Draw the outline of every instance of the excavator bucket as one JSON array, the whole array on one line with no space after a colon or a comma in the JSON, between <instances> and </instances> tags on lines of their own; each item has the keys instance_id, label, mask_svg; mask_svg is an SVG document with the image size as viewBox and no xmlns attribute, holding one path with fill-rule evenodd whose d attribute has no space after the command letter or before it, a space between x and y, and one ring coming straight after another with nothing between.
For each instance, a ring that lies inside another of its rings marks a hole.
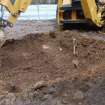
<instances>
[{"instance_id":1,"label":"excavator bucket","mask_svg":"<svg viewBox=\"0 0 105 105\"><path fill-rule=\"evenodd\" d=\"M1 23L0 26L0 47L2 47L5 43L6 41L7 43L6 37L4 33L2 28L6 27L7 26L13 26L13 24L15 24L17 20L17 19L23 11L24 13L25 11L29 5L30 5L32 0L0 0L0 6L4 7L6 11L7 10L9 12L9 16L7 20L3 19L4 12L2 8L1 11L1 15L0 20L1 18L0 23Z\"/></svg>"}]
</instances>

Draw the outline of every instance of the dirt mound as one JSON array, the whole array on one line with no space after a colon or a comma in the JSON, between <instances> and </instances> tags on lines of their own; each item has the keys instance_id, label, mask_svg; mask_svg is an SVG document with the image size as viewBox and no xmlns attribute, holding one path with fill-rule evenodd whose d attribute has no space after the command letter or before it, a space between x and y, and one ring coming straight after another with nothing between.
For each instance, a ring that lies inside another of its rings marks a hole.
<instances>
[{"instance_id":1,"label":"dirt mound","mask_svg":"<svg viewBox=\"0 0 105 105\"><path fill-rule=\"evenodd\" d=\"M67 31L63 32L54 32L38 34L31 34L26 37L22 40L14 40L10 41L7 45L0 49L0 78L4 80L9 80L18 85L22 86L24 81L25 85L28 83L28 80L30 84L36 81L36 82L40 80L53 80L57 78L68 78L78 74L90 72L98 67L103 64L104 66L105 54L105 43L102 41L98 41L94 39L90 39L88 38L82 37L80 33L76 32Z\"/></svg>"},{"instance_id":2,"label":"dirt mound","mask_svg":"<svg viewBox=\"0 0 105 105\"><path fill-rule=\"evenodd\" d=\"M86 37L81 35L82 31L81 33L77 31L66 31L64 32L53 32L37 34L31 34L21 40L12 40L7 43L7 45L0 49L0 80L4 81L11 84L13 89L17 87L20 93L25 94L23 91L32 85L42 80L46 82L51 81L56 81L59 77L62 82L58 82L51 85L45 86L41 88L41 92L39 88L38 90L38 94L36 90L35 91L35 95L33 91L31 94L33 98L34 96L33 100L35 103L28 104L26 105L31 105L35 104L38 105L43 103L43 105L55 105L66 105L64 104L70 105L68 104L75 105L100 105L105 105L104 101L101 101L105 95L104 96L103 90L104 86L100 86L104 84L105 68L105 42L100 40L92 39ZM48 90L50 88L53 94L49 95ZM14 94L13 95L9 89L10 96L15 97ZM22 103L20 104L15 104L18 105L23 105ZM30 101L29 97L31 97L30 95L28 98ZM53 86L54 84L54 88L53 90ZM96 93L94 92L99 91ZM42 90L45 89L44 91Z\"/></svg>"}]
</instances>

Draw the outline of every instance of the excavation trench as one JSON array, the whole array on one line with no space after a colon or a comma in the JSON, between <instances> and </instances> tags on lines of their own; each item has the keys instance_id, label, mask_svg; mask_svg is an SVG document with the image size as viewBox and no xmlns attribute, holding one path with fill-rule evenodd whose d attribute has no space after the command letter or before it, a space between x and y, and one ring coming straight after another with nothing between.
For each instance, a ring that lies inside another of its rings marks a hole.
<instances>
[{"instance_id":1,"label":"excavation trench","mask_svg":"<svg viewBox=\"0 0 105 105\"><path fill-rule=\"evenodd\" d=\"M12 105L105 105L105 99L104 101L105 93L105 43L103 40L99 40L96 38L85 37L87 33L87 36L89 32L85 33L77 31L67 31L61 32L57 31L55 32L51 32L34 34L30 34L26 36L20 40L10 40L4 47L0 49L0 92L0 105L8 105L9 102Z\"/></svg>"}]
</instances>

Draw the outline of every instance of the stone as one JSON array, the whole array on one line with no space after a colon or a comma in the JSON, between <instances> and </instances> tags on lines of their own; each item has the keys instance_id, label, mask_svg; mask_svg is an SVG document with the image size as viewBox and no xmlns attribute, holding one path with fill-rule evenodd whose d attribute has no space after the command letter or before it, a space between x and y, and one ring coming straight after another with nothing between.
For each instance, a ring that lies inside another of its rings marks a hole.
<instances>
[{"instance_id":1,"label":"stone","mask_svg":"<svg viewBox=\"0 0 105 105\"><path fill-rule=\"evenodd\" d=\"M78 90L74 93L73 99L77 99L81 100L84 99L84 93L82 91Z\"/></svg>"}]
</instances>

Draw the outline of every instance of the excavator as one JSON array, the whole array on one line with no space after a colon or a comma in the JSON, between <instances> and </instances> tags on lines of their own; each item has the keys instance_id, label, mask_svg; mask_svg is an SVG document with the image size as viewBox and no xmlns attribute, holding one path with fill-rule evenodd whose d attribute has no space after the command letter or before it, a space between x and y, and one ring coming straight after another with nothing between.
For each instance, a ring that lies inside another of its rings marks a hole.
<instances>
[{"instance_id":1,"label":"excavator","mask_svg":"<svg viewBox=\"0 0 105 105\"><path fill-rule=\"evenodd\" d=\"M25 11L29 5L30 5L32 0L0 0L0 7L1 5L0 13L1 11L0 16L1 14L0 21L0 48L3 46L7 39L5 34L4 33L4 28L8 26L12 27L14 23L15 24L17 20L17 19L23 11L24 13ZM9 13L9 15L7 19L5 19L3 18L4 10L8 11Z\"/></svg>"},{"instance_id":2,"label":"excavator","mask_svg":"<svg viewBox=\"0 0 105 105\"><path fill-rule=\"evenodd\" d=\"M94 26L99 27L104 27L105 25L105 0L58 0L57 3L57 23L60 29L64 28L65 27L69 24L73 24L76 23L74 24L86 23L94 27Z\"/></svg>"},{"instance_id":3,"label":"excavator","mask_svg":"<svg viewBox=\"0 0 105 105\"><path fill-rule=\"evenodd\" d=\"M104 3L99 0L57 0L57 22L59 26L63 26L64 24L71 23L82 23L86 22L90 24L92 24L98 27L103 27L105 24L105 1ZM23 11L24 13L25 11L29 5L30 5L32 0L0 0L1 9L0 26L0 48L2 47L7 39L6 40L6 36L3 31L5 27L10 26L10 28L14 24L16 23L17 19ZM3 16L4 12L4 8L8 11L10 15L9 16L7 19L4 19Z\"/></svg>"}]
</instances>

